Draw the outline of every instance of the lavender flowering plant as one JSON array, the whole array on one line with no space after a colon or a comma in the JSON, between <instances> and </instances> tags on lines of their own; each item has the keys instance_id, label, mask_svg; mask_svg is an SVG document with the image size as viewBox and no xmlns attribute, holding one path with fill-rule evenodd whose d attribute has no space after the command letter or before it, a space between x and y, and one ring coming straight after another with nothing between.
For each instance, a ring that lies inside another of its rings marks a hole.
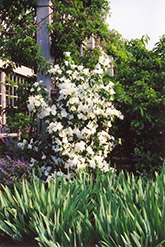
<instances>
[{"instance_id":1,"label":"lavender flowering plant","mask_svg":"<svg viewBox=\"0 0 165 247\"><path fill-rule=\"evenodd\" d=\"M20 160L12 160L10 156L6 155L4 158L0 158L0 184L7 185L11 185L15 182L22 178L27 178L30 174L30 170L31 168L29 164Z\"/></svg>"}]
</instances>

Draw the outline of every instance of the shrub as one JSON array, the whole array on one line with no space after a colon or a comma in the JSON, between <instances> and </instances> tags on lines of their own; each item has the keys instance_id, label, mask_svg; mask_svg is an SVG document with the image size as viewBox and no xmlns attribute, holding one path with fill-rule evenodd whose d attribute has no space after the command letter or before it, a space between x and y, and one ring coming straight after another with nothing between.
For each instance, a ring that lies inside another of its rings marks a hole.
<instances>
[{"instance_id":1,"label":"shrub","mask_svg":"<svg viewBox=\"0 0 165 247\"><path fill-rule=\"evenodd\" d=\"M122 118L122 114L114 108L113 103L114 94L113 83L109 81L108 75L104 70L105 66L108 66L109 61L105 56L100 58L95 70L91 72L82 66L78 66L71 60L70 53L66 53L66 59L62 66L56 65L49 72L54 85L58 90L57 98L54 104L49 104L48 95L41 82L36 82L31 90L32 94L28 100L28 109L33 114L37 114L40 119L44 122L45 134L35 140L33 139L29 142L20 143L19 145L28 152L40 167L44 175L47 176L55 171L76 172L87 167L95 170L99 168L104 172L109 171L110 167L107 161L109 154L115 146L115 138L110 134L112 123L116 117Z\"/></svg>"},{"instance_id":2,"label":"shrub","mask_svg":"<svg viewBox=\"0 0 165 247\"><path fill-rule=\"evenodd\" d=\"M114 132L115 136L120 136L122 140L122 146L117 147L113 155L114 161L117 165L117 167L125 168L127 167L130 171L139 172L144 175L148 174L153 175L156 170L160 172L165 154L164 129L165 124L164 121L164 75L164 36L163 36L152 51L147 50L146 45L146 41L143 37L141 40L136 39L136 40L127 41L121 48L125 50L125 58L122 60L117 60L116 73L112 79L115 85L116 96L114 102L116 107L121 111L124 116L124 120L121 122L116 122L116 128Z\"/></svg>"},{"instance_id":3,"label":"shrub","mask_svg":"<svg viewBox=\"0 0 165 247\"><path fill-rule=\"evenodd\" d=\"M16 160L10 159L12 158L7 155L3 158L0 158L0 184L7 185L11 185L17 181L22 179L23 178L28 177L30 173L30 168L29 164L25 163L20 160Z\"/></svg>"}]
</instances>

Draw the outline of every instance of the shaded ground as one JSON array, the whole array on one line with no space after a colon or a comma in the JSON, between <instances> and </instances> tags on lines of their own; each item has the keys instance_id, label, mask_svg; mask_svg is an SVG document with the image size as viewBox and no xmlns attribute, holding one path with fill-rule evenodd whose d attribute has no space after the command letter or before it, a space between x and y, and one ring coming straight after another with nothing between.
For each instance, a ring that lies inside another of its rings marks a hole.
<instances>
[{"instance_id":1,"label":"shaded ground","mask_svg":"<svg viewBox=\"0 0 165 247\"><path fill-rule=\"evenodd\" d=\"M30 243L28 244L22 245L22 243L20 244L12 242L14 241L3 240L3 242L0 238L0 247L38 247L38 245L34 244L35 243L31 244Z\"/></svg>"}]
</instances>

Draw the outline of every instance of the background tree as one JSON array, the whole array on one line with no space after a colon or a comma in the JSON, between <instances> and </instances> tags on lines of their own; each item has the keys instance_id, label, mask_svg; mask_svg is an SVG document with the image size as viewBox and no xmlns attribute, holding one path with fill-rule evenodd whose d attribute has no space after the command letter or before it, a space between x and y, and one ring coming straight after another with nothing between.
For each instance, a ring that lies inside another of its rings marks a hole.
<instances>
[{"instance_id":1,"label":"background tree","mask_svg":"<svg viewBox=\"0 0 165 247\"><path fill-rule=\"evenodd\" d=\"M51 36L51 41L52 45L51 50L55 62L62 62L63 58L63 53L66 51L71 51L74 59L77 63L83 63L93 67L97 62L100 54L99 49L90 50L84 49L84 56L80 58L80 47L82 43L92 35L99 37L102 39L106 36L107 26L104 22L109 10L108 0L79 0L81 1L73 0L70 1L66 0L62 1L52 0L52 24L48 26ZM31 1L23 0L25 1L15 0L11 2L7 0L2 0L0 3L0 58L4 60L9 60L9 69L15 66L19 66L24 65L37 71L37 67L41 68L45 64L42 58L39 47L36 42L36 33L37 29L36 16L36 1ZM15 132L18 128L22 128L27 121L27 117L24 116L27 111L26 105L19 102L26 102L28 95L21 94L23 88L28 86L26 85L19 85L19 98L17 104L17 109L10 107L6 108L8 115L8 119L13 121L7 121L10 123L10 127ZM31 121L29 118L29 123L31 126ZM18 121L19 118L22 121ZM22 116L23 111L24 115Z\"/></svg>"},{"instance_id":2,"label":"background tree","mask_svg":"<svg viewBox=\"0 0 165 247\"><path fill-rule=\"evenodd\" d=\"M62 1L52 0L52 17L53 21L49 28L51 34L52 48L52 55L56 62L62 60L64 51L71 51L74 58L79 57L80 55L80 46L84 40L89 38L92 34L96 37L104 38L108 29L105 20L109 10L109 5L108 0L65 0ZM43 63L39 47L36 43L36 32L37 28L36 17L36 1L31 1L23 0L25 1L15 0L11 2L7 0L2 0L0 4L0 58L7 59L16 63L16 66L23 65L34 68L38 65L42 66Z\"/></svg>"},{"instance_id":3,"label":"background tree","mask_svg":"<svg viewBox=\"0 0 165 247\"><path fill-rule=\"evenodd\" d=\"M18 66L23 65L33 68L36 67L37 63L41 62L41 56L39 51L39 47L36 43L35 32L36 32L35 13L35 9L36 5L35 5L34 1L30 1L26 0L22 1L17 0L11 1L2 0L0 3L0 34L1 32L0 39L0 59L7 59L13 62Z\"/></svg>"},{"instance_id":4,"label":"background tree","mask_svg":"<svg viewBox=\"0 0 165 247\"><path fill-rule=\"evenodd\" d=\"M85 63L85 60L80 57L80 48L82 44L92 36L101 40L105 39L108 34L108 28L106 24L105 25L105 20L109 11L109 4L107 0L92 0L94 1L86 0L81 0L79 1L75 0L67 1L69 0L60 1L56 0L52 0L54 13L53 14L53 21L49 28L51 33L52 45L52 55L55 59L55 63L62 62L64 52L71 51L73 59L77 61L76 62L80 61ZM83 57L86 55L90 57L89 53L87 52L85 47ZM97 49L95 49L95 53L90 55L92 56L95 54L97 58Z\"/></svg>"},{"instance_id":5,"label":"background tree","mask_svg":"<svg viewBox=\"0 0 165 247\"><path fill-rule=\"evenodd\" d=\"M165 118L164 103L164 73L165 65L164 61L165 49L165 36L163 36L157 44L154 49L150 51L146 49L147 38L143 36L141 40L137 39L123 42L122 40L118 40L115 51L114 47L114 43L109 43L108 47L110 54L112 51L116 61L115 76L111 79L115 82L116 92L116 104L123 114L125 119L121 122L116 123L116 135L122 136L122 141L123 143L113 155L114 162L118 164L121 168L127 168L133 171L139 171L144 174L150 173L153 174L155 170L160 170L162 165L165 153L164 128L165 124L164 120Z\"/></svg>"}]
</instances>

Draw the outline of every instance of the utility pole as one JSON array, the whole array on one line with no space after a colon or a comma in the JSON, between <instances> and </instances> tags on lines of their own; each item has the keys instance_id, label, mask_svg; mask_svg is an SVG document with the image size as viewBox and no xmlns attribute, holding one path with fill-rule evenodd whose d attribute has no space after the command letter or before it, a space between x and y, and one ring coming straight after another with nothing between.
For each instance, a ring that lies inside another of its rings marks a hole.
<instances>
[{"instance_id":1,"label":"utility pole","mask_svg":"<svg viewBox=\"0 0 165 247\"><path fill-rule=\"evenodd\" d=\"M51 15L51 11L50 4L51 6L50 0L36 0L37 4L37 45L38 43L41 49L41 53L44 59L45 57L48 62L51 62L50 47L50 34L47 28L47 24L50 24ZM42 80L43 81L45 86L48 90L50 96L51 90L51 81L49 77L50 76L45 75L45 73L38 71L37 75L37 79L38 81Z\"/></svg>"}]
</instances>

